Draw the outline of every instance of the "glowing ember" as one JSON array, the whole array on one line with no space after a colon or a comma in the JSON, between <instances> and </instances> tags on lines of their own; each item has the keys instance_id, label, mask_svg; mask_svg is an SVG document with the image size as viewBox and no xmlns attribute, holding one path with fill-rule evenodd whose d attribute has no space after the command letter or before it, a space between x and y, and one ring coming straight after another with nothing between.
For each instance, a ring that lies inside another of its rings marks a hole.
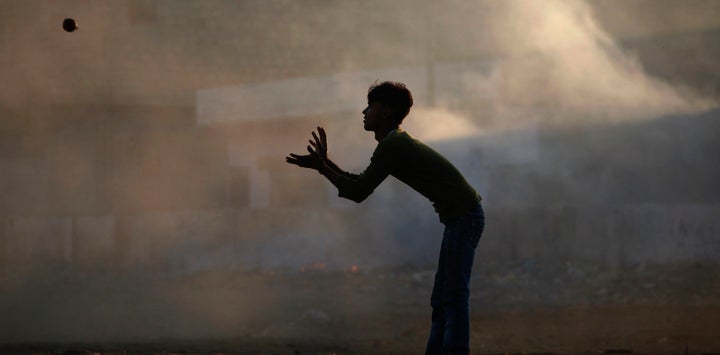
<instances>
[{"instance_id":1,"label":"glowing ember","mask_svg":"<svg viewBox=\"0 0 720 355\"><path fill-rule=\"evenodd\" d=\"M359 271L359 269L358 265L352 265L351 269L349 270L353 273L355 273Z\"/></svg>"}]
</instances>

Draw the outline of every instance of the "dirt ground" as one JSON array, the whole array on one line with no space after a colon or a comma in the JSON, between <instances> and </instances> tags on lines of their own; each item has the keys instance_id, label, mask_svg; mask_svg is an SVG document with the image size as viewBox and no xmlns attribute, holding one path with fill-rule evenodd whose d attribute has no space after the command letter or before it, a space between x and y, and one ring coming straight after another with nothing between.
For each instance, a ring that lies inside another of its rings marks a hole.
<instances>
[{"instance_id":1,"label":"dirt ground","mask_svg":"<svg viewBox=\"0 0 720 355\"><path fill-rule=\"evenodd\" d=\"M78 273L21 279L4 276L0 297L0 354L415 354L422 353L429 326L430 309L428 304L433 272L432 268L407 268L399 270L282 272L250 271L205 272L181 275L99 274L78 277ZM538 265L525 263L518 265L481 265L484 271L473 277L471 303L471 344L474 354L515 353L668 353L685 354L720 353L720 278L714 265L637 266L611 271L595 265L572 264Z\"/></svg>"}]
</instances>

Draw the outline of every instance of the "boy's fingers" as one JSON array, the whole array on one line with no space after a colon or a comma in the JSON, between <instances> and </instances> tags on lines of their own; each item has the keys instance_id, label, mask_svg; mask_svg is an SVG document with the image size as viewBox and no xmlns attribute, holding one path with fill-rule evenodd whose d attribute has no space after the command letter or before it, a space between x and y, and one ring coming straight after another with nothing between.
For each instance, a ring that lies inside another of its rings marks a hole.
<instances>
[{"instance_id":1,"label":"boy's fingers","mask_svg":"<svg viewBox=\"0 0 720 355\"><path fill-rule=\"evenodd\" d=\"M307 146L307 150L309 151L313 158L318 159L323 159L318 151L314 150L311 146Z\"/></svg>"},{"instance_id":2,"label":"boy's fingers","mask_svg":"<svg viewBox=\"0 0 720 355\"><path fill-rule=\"evenodd\" d=\"M315 133L314 131L312 134L312 135L316 144L315 145L316 148L321 147L323 146L322 142Z\"/></svg>"}]
</instances>

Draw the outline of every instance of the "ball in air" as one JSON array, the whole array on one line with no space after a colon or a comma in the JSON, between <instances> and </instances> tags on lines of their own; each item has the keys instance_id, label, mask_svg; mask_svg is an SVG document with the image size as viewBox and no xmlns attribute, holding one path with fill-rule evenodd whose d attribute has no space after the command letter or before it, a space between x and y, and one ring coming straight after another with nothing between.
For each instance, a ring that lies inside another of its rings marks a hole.
<instances>
[{"instance_id":1,"label":"ball in air","mask_svg":"<svg viewBox=\"0 0 720 355\"><path fill-rule=\"evenodd\" d=\"M72 32L78 29L77 23L74 19L70 18L65 18L62 24L64 30L68 32Z\"/></svg>"}]
</instances>

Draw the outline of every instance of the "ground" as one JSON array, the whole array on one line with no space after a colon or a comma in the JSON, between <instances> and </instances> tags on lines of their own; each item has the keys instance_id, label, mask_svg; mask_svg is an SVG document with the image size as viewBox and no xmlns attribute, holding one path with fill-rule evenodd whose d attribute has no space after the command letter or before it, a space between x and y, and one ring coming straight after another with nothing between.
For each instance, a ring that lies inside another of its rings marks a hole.
<instances>
[{"instance_id":1,"label":"ground","mask_svg":"<svg viewBox=\"0 0 720 355\"><path fill-rule=\"evenodd\" d=\"M79 274L75 272L53 277L17 279L5 276L0 295L0 340L0 353L5 354L411 354L422 353L429 326L430 309L428 299L432 283L433 267L410 267L385 270L333 271L210 271L187 274L144 275L136 273ZM715 265L646 265L609 269L596 265L564 262L552 265L529 262L517 264L494 265L480 262L472 282L471 341L473 353L720 353L720 279Z\"/></svg>"}]
</instances>

